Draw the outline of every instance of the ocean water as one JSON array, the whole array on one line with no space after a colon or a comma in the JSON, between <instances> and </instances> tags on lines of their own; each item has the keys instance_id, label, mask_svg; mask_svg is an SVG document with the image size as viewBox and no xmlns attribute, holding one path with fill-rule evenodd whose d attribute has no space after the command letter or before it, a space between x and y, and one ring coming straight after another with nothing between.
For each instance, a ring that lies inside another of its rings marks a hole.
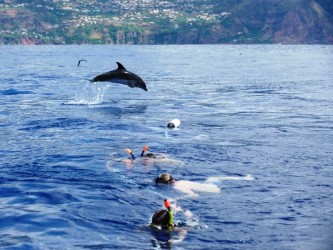
<instances>
[{"instance_id":1,"label":"ocean water","mask_svg":"<svg viewBox=\"0 0 333 250\"><path fill-rule=\"evenodd\" d=\"M240 45L160 46L0 46L0 139L0 249L310 249L333 249L333 46ZM99 74L116 68L117 61L143 78L147 85L148 91L113 83L90 83L88 80ZM187 218L185 212L177 212L174 217L184 225L170 232L154 230L149 227L150 218L156 210L162 209L165 197L194 216ZM169 172L175 179L203 183L208 177L222 192L197 192L195 196L188 196L171 186L155 185L154 179L163 172ZM134 162L124 150L129 147L138 157L144 145L149 145L150 151L168 157L170 161L142 161L139 156ZM180 119L181 127L171 130L166 128L167 123L174 118ZM78 67L77 62L81 59L87 59Z\"/></svg>"}]
</instances>

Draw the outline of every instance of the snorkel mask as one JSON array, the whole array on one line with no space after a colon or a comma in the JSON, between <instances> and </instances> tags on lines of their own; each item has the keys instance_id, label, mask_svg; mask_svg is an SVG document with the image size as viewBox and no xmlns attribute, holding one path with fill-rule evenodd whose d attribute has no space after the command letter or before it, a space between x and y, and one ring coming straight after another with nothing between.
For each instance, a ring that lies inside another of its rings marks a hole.
<instances>
[{"instance_id":1,"label":"snorkel mask","mask_svg":"<svg viewBox=\"0 0 333 250\"><path fill-rule=\"evenodd\" d=\"M155 183L158 184L170 184L175 182L175 181L171 175L167 173L163 173L161 174L155 179Z\"/></svg>"}]
</instances>

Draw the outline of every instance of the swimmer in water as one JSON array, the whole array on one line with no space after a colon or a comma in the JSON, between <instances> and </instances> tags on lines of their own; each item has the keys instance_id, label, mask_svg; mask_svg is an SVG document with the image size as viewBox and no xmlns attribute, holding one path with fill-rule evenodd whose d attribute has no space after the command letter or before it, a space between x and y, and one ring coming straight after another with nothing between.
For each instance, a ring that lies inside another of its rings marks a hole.
<instances>
[{"instance_id":1,"label":"swimmer in water","mask_svg":"<svg viewBox=\"0 0 333 250\"><path fill-rule=\"evenodd\" d=\"M200 196L195 192L197 192L220 193L221 191L219 187L212 183L201 183L190 181L182 180L176 181L171 175L167 173L163 173L156 178L155 181L156 184L170 184L177 190L191 197L196 197Z\"/></svg>"},{"instance_id":2,"label":"swimmer in water","mask_svg":"<svg viewBox=\"0 0 333 250\"><path fill-rule=\"evenodd\" d=\"M160 154L146 153L146 151L150 151L149 150L148 146L144 146L141 153L141 157L144 162L150 164L148 163L152 164L156 163L163 164L182 165L184 165L184 162L170 158L168 155L164 154Z\"/></svg>"},{"instance_id":3,"label":"swimmer in water","mask_svg":"<svg viewBox=\"0 0 333 250\"><path fill-rule=\"evenodd\" d=\"M176 190L181 192L191 197L197 197L200 195L196 192L218 193L222 192L221 191L221 189L213 182L218 182L224 180L253 180L253 176L249 175L243 177L235 176L228 177L230 176L212 177L208 178L204 183L182 180L176 181L170 174L166 173L162 173L155 179L155 183L158 184L171 184Z\"/></svg>"},{"instance_id":4,"label":"swimmer in water","mask_svg":"<svg viewBox=\"0 0 333 250\"><path fill-rule=\"evenodd\" d=\"M145 152L149 151L149 147L146 145L145 145L142 150L140 155L142 160L145 165L150 164L161 163L177 165L181 165L185 164L181 161L175 160L170 158L166 155L162 154L158 154L158 155L151 153L147 153ZM137 159L137 157L135 157L131 149L127 148L125 150L130 156L130 160L133 161ZM126 164L128 163L128 159L126 159Z\"/></svg>"},{"instance_id":5,"label":"swimmer in water","mask_svg":"<svg viewBox=\"0 0 333 250\"><path fill-rule=\"evenodd\" d=\"M154 227L170 230L174 228L175 226L173 218L173 212L170 203L166 198L164 201L164 205L167 210L163 209L156 211L152 217L151 226Z\"/></svg>"},{"instance_id":6,"label":"swimmer in water","mask_svg":"<svg viewBox=\"0 0 333 250\"><path fill-rule=\"evenodd\" d=\"M160 246L160 242L175 243L173 244L182 242L185 238L187 231L185 228L180 228L181 224L174 223L174 218L173 209L176 205L171 206L170 201L166 199L164 201L164 207L167 209L160 209L155 212L151 219L150 225L153 230L153 234L155 239L154 246ZM174 238L175 235L178 238Z\"/></svg>"},{"instance_id":7,"label":"swimmer in water","mask_svg":"<svg viewBox=\"0 0 333 250\"><path fill-rule=\"evenodd\" d=\"M131 157L120 159L119 159L116 161L122 162L126 164L127 168L132 168L134 164L135 163L137 158L133 153L133 152L130 148L126 148L125 151ZM147 162L145 161L149 161L151 159L157 158L156 157L155 155L151 153L146 154L144 153L148 150L148 146L144 146L141 153L141 159L144 160L145 165L147 165Z\"/></svg>"}]
</instances>

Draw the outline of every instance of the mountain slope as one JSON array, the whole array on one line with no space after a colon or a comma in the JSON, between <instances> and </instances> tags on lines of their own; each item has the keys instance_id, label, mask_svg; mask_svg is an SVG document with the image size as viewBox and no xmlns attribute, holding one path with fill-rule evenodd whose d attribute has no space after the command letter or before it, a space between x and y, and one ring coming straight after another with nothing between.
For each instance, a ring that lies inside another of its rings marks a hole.
<instances>
[{"instance_id":1,"label":"mountain slope","mask_svg":"<svg viewBox=\"0 0 333 250\"><path fill-rule=\"evenodd\" d=\"M71 0L0 0L0 44L79 44L83 43L110 44L162 44L245 43L308 43L333 44L333 8L330 0L188 0L166 0L162 1L152 0Z\"/></svg>"}]
</instances>

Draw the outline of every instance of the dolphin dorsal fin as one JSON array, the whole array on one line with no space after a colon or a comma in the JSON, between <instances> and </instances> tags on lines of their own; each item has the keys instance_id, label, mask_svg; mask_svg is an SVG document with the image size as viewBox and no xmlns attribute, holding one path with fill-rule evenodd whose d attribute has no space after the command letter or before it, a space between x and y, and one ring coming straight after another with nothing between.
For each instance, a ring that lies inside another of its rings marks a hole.
<instances>
[{"instance_id":1,"label":"dolphin dorsal fin","mask_svg":"<svg viewBox=\"0 0 333 250\"><path fill-rule=\"evenodd\" d=\"M125 68L121 63L117 62L116 62L118 66L118 70L127 70Z\"/></svg>"}]
</instances>

